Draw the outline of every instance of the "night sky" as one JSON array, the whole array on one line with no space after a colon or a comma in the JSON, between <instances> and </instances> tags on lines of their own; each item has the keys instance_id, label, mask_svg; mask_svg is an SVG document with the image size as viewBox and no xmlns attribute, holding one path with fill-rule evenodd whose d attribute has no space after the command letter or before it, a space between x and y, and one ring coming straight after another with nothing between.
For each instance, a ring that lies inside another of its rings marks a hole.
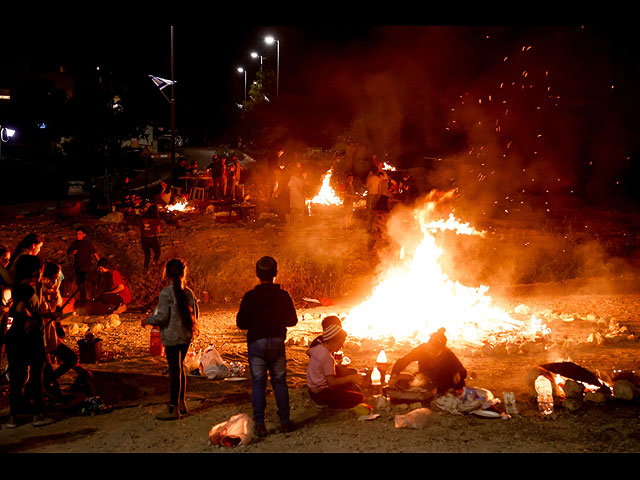
<instances>
[{"instance_id":1,"label":"night sky","mask_svg":"<svg viewBox=\"0 0 640 480\"><path fill-rule=\"evenodd\" d=\"M260 64L248 55L254 49L263 55L264 65L275 69L276 45L268 46L262 40L267 33L280 39L280 104L284 106L276 119L288 125L292 139L307 142L334 141L342 133L373 152L382 153L411 168L423 157L439 159L434 167L443 182L455 177L455 185L478 189L479 178L494 190L515 191L534 177L546 177L541 189L555 188L566 192L581 190L584 195L608 194L619 185L632 192L637 188L638 120L638 42L631 28L622 25L484 26L400 26L380 27L356 25L258 26L216 22L175 25L175 70L178 131L205 129L210 135L224 132L238 117L237 105L243 98L243 75L235 71L239 64L247 68L249 83ZM115 28L105 24L96 25L5 28L0 33L3 42L14 46L1 62L0 89L18 73L54 70L61 64L78 76L95 76L97 65L117 83L126 85L138 108L163 121L169 122L169 105L149 79L148 74L171 78L170 25L150 26L126 23Z\"/></svg>"}]
</instances>

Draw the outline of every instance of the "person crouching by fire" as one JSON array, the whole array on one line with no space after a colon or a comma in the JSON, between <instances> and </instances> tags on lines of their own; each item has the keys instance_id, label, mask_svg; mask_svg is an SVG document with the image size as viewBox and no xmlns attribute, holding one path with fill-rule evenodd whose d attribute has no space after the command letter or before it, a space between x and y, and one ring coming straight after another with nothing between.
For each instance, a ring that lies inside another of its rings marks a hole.
<instances>
[{"instance_id":1,"label":"person crouching by fire","mask_svg":"<svg viewBox=\"0 0 640 480\"><path fill-rule=\"evenodd\" d=\"M335 324L328 324L323 329L322 340L307 351L309 362L307 369L307 384L309 395L314 402L320 405L326 405L331 408L342 409L349 409L364 402L365 398L360 387L363 378L356 373L343 376L337 375L334 354L341 349L347 337L347 333L339 326Z\"/></svg>"},{"instance_id":2,"label":"person crouching by fire","mask_svg":"<svg viewBox=\"0 0 640 480\"><path fill-rule=\"evenodd\" d=\"M429 341L418 346L401 358L396 361L390 375L389 386L401 389L407 389L413 386L420 386L434 389L436 394L443 394L452 389L457 391L464 388L467 371L457 357L446 345L447 341L444 327L431 334ZM410 364L418 361L418 373L415 378L400 375ZM416 385L416 381L420 383L424 382L424 385Z\"/></svg>"}]
</instances>

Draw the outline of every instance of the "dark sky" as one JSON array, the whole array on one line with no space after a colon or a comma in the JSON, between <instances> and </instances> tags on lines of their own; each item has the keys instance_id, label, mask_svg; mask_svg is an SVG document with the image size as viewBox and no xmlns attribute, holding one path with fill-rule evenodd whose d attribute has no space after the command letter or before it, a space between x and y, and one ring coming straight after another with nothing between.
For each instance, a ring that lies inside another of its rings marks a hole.
<instances>
[{"instance_id":1,"label":"dark sky","mask_svg":"<svg viewBox=\"0 0 640 480\"><path fill-rule=\"evenodd\" d=\"M332 123L348 129L351 137L379 152L447 155L457 161L438 167L442 177L496 178L494 188L511 182L516 174L542 172L566 187L602 182L612 184L624 177L628 181L637 175L634 159L639 150L637 128L639 64L636 31L625 24L577 24L538 26L400 26L380 27L361 25L250 26L214 20L210 23L178 24L174 27L176 99L179 106L177 124L224 130L243 96L243 75L235 71L238 64L248 68L248 82L260 65L248 55L253 49L263 54L265 64L275 68L275 45L267 47L262 40L267 33L280 38L280 94L290 103L290 124L321 131ZM116 25L90 24L3 28L0 32L2 42L13 46L0 63L5 74L15 69L54 69L61 63L78 74L90 74L98 65L136 93L133 97L168 121L168 104L148 78L149 74L171 78L170 26L127 21ZM504 172L506 180L498 178L496 172Z\"/></svg>"}]
</instances>

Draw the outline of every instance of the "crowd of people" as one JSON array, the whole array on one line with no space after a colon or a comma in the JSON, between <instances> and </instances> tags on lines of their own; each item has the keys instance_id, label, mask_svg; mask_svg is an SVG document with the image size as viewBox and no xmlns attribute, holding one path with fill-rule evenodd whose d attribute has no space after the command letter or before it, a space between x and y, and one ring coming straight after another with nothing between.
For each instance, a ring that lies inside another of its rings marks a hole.
<instances>
[{"instance_id":1,"label":"crowd of people","mask_svg":"<svg viewBox=\"0 0 640 480\"><path fill-rule=\"evenodd\" d=\"M67 315L80 311L87 315L121 311L131 300L131 294L116 267L106 257L100 257L84 228L78 226L75 239L66 250L73 259L73 269L67 280L59 263L39 258L44 239L36 234L28 234L13 250L0 246L0 285L2 292L0 335L0 354L3 347L8 363L3 374L9 381L10 416L6 426L11 429L23 423L25 416L32 417L33 426L48 425L54 421L46 415L48 406L60 401L63 394L57 381L67 372L74 371L77 377L70 390L91 393L91 375L80 363L77 354L64 343L65 331L60 321ZM236 326L245 331L251 384L253 415L256 436L263 437L268 434L265 420L267 381L271 380L282 433L296 429L290 415L285 342L288 329L297 325L298 317L291 295L274 281L278 274L278 263L273 257L265 256L257 261L255 269L258 284L243 296L236 315ZM164 271L165 285L159 293L157 305L152 314L141 321L142 328L149 325L159 328L169 372L169 400L167 410L156 417L161 420L177 420L189 414L185 400L187 381L184 362L192 342L198 337L199 302L187 283L187 265L180 259L174 258L165 263ZM316 404L336 409L353 408L365 401L364 376L355 369L341 364L339 354L348 336L337 316L326 316L322 322L322 334L313 341L308 349L307 386L309 396ZM419 376L437 393L463 389L467 372L453 352L446 347L446 337L442 328L433 334L428 342L416 348L397 361L392 370L389 385L407 387L415 384L412 377L402 373L412 362L419 362ZM64 296L62 292L63 282L71 282L75 291ZM64 309L72 300L73 313ZM96 271L98 282L90 285Z\"/></svg>"},{"instance_id":2,"label":"crowd of people","mask_svg":"<svg viewBox=\"0 0 640 480\"><path fill-rule=\"evenodd\" d=\"M6 246L0 246L1 261L0 266L0 359L5 353L7 363L1 378L9 383L10 417L6 427L17 427L26 416L32 417L34 426L47 425L53 421L46 414L46 407L61 402L63 394L58 381L64 374L72 370L76 373L76 378L69 391L89 394L92 388L90 374L80 363L77 354L64 343L65 331L61 322L65 317L79 313L87 315L124 312L131 299L131 292L118 270L108 258L100 256L82 226L76 228L76 236L67 249L74 271L63 272L60 259L42 259L40 254L45 239L36 233L27 234L12 250Z\"/></svg>"},{"instance_id":3,"label":"crowd of people","mask_svg":"<svg viewBox=\"0 0 640 480\"><path fill-rule=\"evenodd\" d=\"M26 416L32 416L34 427L52 422L45 414L47 404L59 402L63 394L57 381L67 372L74 371L77 377L71 389L91 392L91 375L80 363L77 354L64 343L65 331L61 323L67 314L102 315L125 312L132 299L128 284L113 261L101 255L82 226L78 226L66 252L73 268L63 272L61 258L40 258L44 239L36 233L27 234L13 249L0 245L0 359L6 353L7 364L1 378L9 383L10 416L7 427L17 427ZM288 328L296 326L298 319L291 295L274 282L278 272L276 259L266 256L256 263L257 286L243 295L236 317L237 328L247 331L248 360L251 379L253 415L258 437L267 435L265 420L267 380L272 382L281 431L291 431L296 427L291 420L286 373L285 341ZM164 265L165 287L159 292L157 308L141 325L158 327L168 365L170 390L168 410L157 417L163 420L176 420L189 414L185 403L186 381L184 362L190 346L198 334L199 311L197 298L187 286L187 265L175 257ZM338 355L348 335L337 316L328 316L322 322L323 333L312 342L308 351L307 386L310 397L315 403L333 408L352 408L364 401L363 374L340 364ZM353 172L346 172L340 191L343 198L344 228L352 228L355 202L365 196L372 239L390 208L390 199L404 201L414 194L407 174L394 181L374 156L362 193L357 193ZM400 375L411 362L418 361L420 375L429 379L437 392L463 387L467 372L447 346L443 330L435 333L430 340L399 360L392 371L390 385L401 385L408 380ZM307 171L297 162L286 169L278 167L270 196L286 203L287 222L296 222L306 215L305 201L308 191ZM171 186L163 180L160 195L138 216L144 272L161 258L159 206L171 202ZM211 174L209 195L213 199L229 198L234 201L244 197L239 185L242 169L236 157L214 155L207 170ZM182 158L172 178L174 184L199 175L197 162L188 167Z\"/></svg>"},{"instance_id":4,"label":"crowd of people","mask_svg":"<svg viewBox=\"0 0 640 480\"><path fill-rule=\"evenodd\" d=\"M242 173L244 170L236 154L213 154L210 162L204 169L200 168L196 160L192 160L188 166L185 157L180 157L177 165L174 169L171 176L171 187L175 187L177 192L184 196L188 196L190 182L197 180L203 181L200 187L204 189L206 198L214 201L229 200L233 202L241 202L244 198L244 190L241 184ZM171 193L166 182L163 186L163 194ZM170 200L163 199L167 204Z\"/></svg>"}]
</instances>

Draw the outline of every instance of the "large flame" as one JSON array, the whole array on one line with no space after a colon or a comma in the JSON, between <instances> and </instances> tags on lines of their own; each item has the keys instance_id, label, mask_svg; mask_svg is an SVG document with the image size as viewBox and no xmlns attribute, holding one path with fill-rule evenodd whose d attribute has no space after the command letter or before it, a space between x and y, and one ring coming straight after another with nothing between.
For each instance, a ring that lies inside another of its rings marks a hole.
<instances>
[{"instance_id":1,"label":"large flame","mask_svg":"<svg viewBox=\"0 0 640 480\"><path fill-rule=\"evenodd\" d=\"M321 187L317 195L311 199L305 201L308 208L311 204L332 205L342 205L343 201L336 193L330 184L332 173L332 169L328 170L323 178Z\"/></svg>"},{"instance_id":2,"label":"large flame","mask_svg":"<svg viewBox=\"0 0 640 480\"><path fill-rule=\"evenodd\" d=\"M413 240L417 246L402 246L399 260L385 272L368 299L350 311L344 321L344 328L351 335L361 338L381 339L390 337L418 342L426 341L432 333L441 327L445 327L447 337L451 342L479 346L498 335L510 334L529 339L548 332L546 326L533 315L527 323L513 318L504 310L494 305L487 293L489 286L469 287L449 278L441 269L440 260L443 251L437 244L434 234L438 231L451 230L460 235L476 235L482 237L485 233L457 220L451 213L446 220L434 220L436 207L443 200L453 197L453 191L442 194L430 194L424 207L413 212L419 238Z\"/></svg>"}]
</instances>

